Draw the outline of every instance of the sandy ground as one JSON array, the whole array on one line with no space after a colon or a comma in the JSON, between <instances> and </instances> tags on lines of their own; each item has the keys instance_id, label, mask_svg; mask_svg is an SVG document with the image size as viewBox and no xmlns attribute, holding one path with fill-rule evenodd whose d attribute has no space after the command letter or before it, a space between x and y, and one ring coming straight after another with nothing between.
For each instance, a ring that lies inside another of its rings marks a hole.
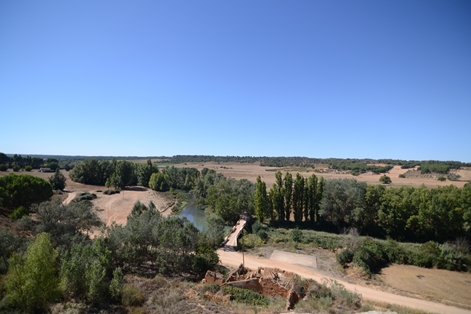
<instances>
[{"instance_id":1,"label":"sandy ground","mask_svg":"<svg viewBox=\"0 0 471 314\"><path fill-rule=\"evenodd\" d=\"M150 189L139 187L130 187L118 194L110 195L106 195L99 191L105 191L106 187L102 186L86 185L72 181L67 171L61 170L66 178L66 185L67 197L64 201L65 205L71 202L79 193L86 192L97 194L97 199L92 201L93 205L97 209L98 215L108 226L113 222L124 225L127 221L127 217L131 211L134 204L138 201L146 205L151 201L155 204L157 209L165 216L170 215L172 206L174 203L173 199L169 198L165 194L156 192ZM54 173L43 173L36 170L29 172L18 172L15 174L30 174L47 180ZM12 173L13 172L0 172L0 176Z\"/></svg>"},{"instance_id":2,"label":"sandy ground","mask_svg":"<svg viewBox=\"0 0 471 314\"><path fill-rule=\"evenodd\" d=\"M315 256L310 255L293 253L289 252L286 252L278 250L274 250L271 255L270 258L272 260L291 263L303 266L317 268L317 261Z\"/></svg>"},{"instance_id":3,"label":"sandy ground","mask_svg":"<svg viewBox=\"0 0 471 314\"><path fill-rule=\"evenodd\" d=\"M303 176L307 177L313 174L319 177L324 177L325 179L340 178L353 178L358 181L365 182L369 184L380 184L379 179L382 175L380 174L367 173L356 176L349 174L325 173L317 173L310 169L284 167L280 168L270 167L262 167L257 163L252 164L244 163L224 163L209 162L205 163L194 163L178 164L174 167L193 167L201 170L205 168L213 169L229 177L237 179L247 179L252 182L256 182L256 177L260 175L262 179L266 184L268 190L275 182L275 173L277 169L283 173L290 172L294 175L299 172ZM417 187L423 184L429 187L436 187L441 186L454 185L461 188L466 182L456 181L439 181L435 179L421 178L398 178L399 175L404 173L409 169L403 169L399 166L395 166L386 174L392 178L392 186L412 186ZM459 170L463 180L469 177L471 180L471 170Z\"/></svg>"},{"instance_id":4,"label":"sandy ground","mask_svg":"<svg viewBox=\"0 0 471 314\"><path fill-rule=\"evenodd\" d=\"M394 294L348 283L337 279L334 280L344 285L348 290L355 291L362 295L363 299L400 305L436 313L461 314L470 314L471 311L459 308L425 300L416 299L409 297ZM335 279L330 277L322 275L313 269L284 262L260 258L245 254L245 266L252 269L256 269L259 267L267 267L278 268L296 273L305 278L310 278L320 282L324 280ZM233 267L238 267L242 262L242 253L236 252L226 251L221 248L218 252L222 264Z\"/></svg>"},{"instance_id":5,"label":"sandy ground","mask_svg":"<svg viewBox=\"0 0 471 314\"><path fill-rule=\"evenodd\" d=\"M383 269L380 275L381 280L387 284L396 288L413 294L417 294L426 298L438 300L443 299L467 305L471 307L471 273L463 273L438 269L427 269L414 266L400 265L393 265Z\"/></svg>"}]
</instances>

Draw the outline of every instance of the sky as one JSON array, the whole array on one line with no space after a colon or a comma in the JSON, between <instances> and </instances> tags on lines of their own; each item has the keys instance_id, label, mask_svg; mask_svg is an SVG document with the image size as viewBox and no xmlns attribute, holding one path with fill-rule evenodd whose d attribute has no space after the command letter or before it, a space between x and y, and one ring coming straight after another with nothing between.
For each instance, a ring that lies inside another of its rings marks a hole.
<instances>
[{"instance_id":1,"label":"sky","mask_svg":"<svg viewBox=\"0 0 471 314\"><path fill-rule=\"evenodd\" d=\"M45 0L41 1L0 1L0 152L25 155L34 154L100 156L169 156L181 154L231 156L301 156L319 158L389 158L411 160L453 160L471 162L471 2L434 0L288 1L209 1L132 1Z\"/></svg>"}]
</instances>

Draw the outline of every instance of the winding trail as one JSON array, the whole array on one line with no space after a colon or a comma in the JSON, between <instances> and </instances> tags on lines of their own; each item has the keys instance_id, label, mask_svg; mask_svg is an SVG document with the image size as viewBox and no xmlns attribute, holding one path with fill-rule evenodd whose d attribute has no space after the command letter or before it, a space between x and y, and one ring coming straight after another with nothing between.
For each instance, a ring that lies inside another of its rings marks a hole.
<instances>
[{"instance_id":1,"label":"winding trail","mask_svg":"<svg viewBox=\"0 0 471 314\"><path fill-rule=\"evenodd\" d=\"M288 271L296 273L302 277L313 279L321 283L324 279L331 280L335 280L345 286L348 290L355 291L362 295L363 299L380 302L384 302L392 304L396 304L408 307L436 313L459 314L471 314L471 311L439 303L402 296L357 285L352 284L338 279L320 274L313 269L289 263L261 258L245 254L245 266L252 269L256 269L259 267L279 268ZM238 267L242 262L242 254L234 251L222 248L217 251L222 264L233 267Z\"/></svg>"}]
</instances>

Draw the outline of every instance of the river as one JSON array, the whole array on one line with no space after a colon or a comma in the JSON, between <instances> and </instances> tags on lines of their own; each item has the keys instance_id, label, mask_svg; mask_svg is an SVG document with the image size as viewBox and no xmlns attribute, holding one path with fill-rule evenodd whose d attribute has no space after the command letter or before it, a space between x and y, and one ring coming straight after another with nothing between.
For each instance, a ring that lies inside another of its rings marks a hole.
<instances>
[{"instance_id":1,"label":"river","mask_svg":"<svg viewBox=\"0 0 471 314\"><path fill-rule=\"evenodd\" d=\"M189 200L189 203L183 208L181 213L180 213L179 217L183 218L184 217L186 218L193 223L196 227L196 228L202 232L206 230L208 227L208 223L206 219L206 215L204 210L198 209L196 205L196 200L195 198L192 194L188 193L186 194Z\"/></svg>"}]
</instances>

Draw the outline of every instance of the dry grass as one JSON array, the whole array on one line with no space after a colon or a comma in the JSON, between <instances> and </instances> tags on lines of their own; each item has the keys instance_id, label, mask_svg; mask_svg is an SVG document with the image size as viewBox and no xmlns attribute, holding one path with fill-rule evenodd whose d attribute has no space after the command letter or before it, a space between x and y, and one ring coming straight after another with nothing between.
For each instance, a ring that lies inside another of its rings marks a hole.
<instances>
[{"instance_id":1,"label":"dry grass","mask_svg":"<svg viewBox=\"0 0 471 314\"><path fill-rule=\"evenodd\" d=\"M393 265L383 269L379 276L384 282L392 287L414 295L419 295L432 300L442 302L444 299L450 301L451 305L457 304L471 309L471 273L466 273L437 269L428 269L415 266L401 265Z\"/></svg>"},{"instance_id":2,"label":"dry grass","mask_svg":"<svg viewBox=\"0 0 471 314\"><path fill-rule=\"evenodd\" d=\"M192 163L188 163L175 165L177 167L193 167L201 170L205 168L213 169L221 173L227 177L238 179L247 179L252 182L256 182L256 179L259 175L269 188L275 183L275 174L276 170L280 170L283 174L287 172L295 173L299 172L303 176L307 177L315 174L319 177L324 177L325 179L344 178L353 178L361 182L365 182L369 184L380 184L379 179L382 174L365 173L358 176L354 176L350 174L340 173L322 173L316 172L311 168L287 167L278 168L272 167L263 167L256 163L251 164L230 162L226 163L209 162L203 163ZM412 186L417 187L423 184L428 187L437 187L441 186L454 185L461 188L466 182L456 181L446 181L442 182L431 178L398 178L399 174L405 173L408 169L401 169L401 166L395 166L386 174L392 178L392 186ZM319 165L316 169L325 168L326 165ZM468 171L470 176L471 178L471 171ZM463 172L468 170L459 170Z\"/></svg>"}]
</instances>

